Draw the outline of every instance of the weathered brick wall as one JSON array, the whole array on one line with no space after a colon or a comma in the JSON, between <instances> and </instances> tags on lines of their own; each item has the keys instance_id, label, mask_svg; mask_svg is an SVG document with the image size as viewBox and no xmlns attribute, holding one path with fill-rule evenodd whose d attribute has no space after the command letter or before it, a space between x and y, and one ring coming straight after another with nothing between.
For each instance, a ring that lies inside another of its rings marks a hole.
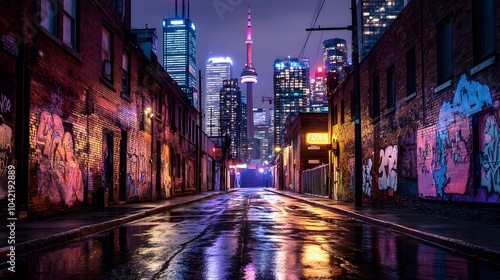
<instances>
[{"instance_id":1,"label":"weathered brick wall","mask_svg":"<svg viewBox=\"0 0 500 280\"><path fill-rule=\"evenodd\" d=\"M22 42L26 44L29 75L27 93L30 97L29 124L25 129L29 131L29 165L27 193L28 201L28 217L48 216L60 212L105 206L122 202L131 202L170 197L194 191L194 165L195 159L193 126L186 123L197 123L198 114L187 98L156 61L149 61L135 45L135 39L126 31L130 26L130 1L126 1L126 17L122 23L121 14L114 12L107 1L79 1L78 47L74 51L62 43L62 25L59 25L58 34L54 35L34 24L39 15L32 12L38 10L37 1L24 1L17 4L0 4L0 21L5 22L0 29L3 40L0 60L7 62L2 64L2 88L11 91L12 99L17 85L14 61L15 57L8 39L20 36L20 15L24 16L26 25ZM112 79L109 83L103 78L101 69L102 33L103 25L110 31L112 39ZM130 96L122 95L122 56L125 52L130 57ZM14 115L6 116L2 106L2 118L7 119L6 125L14 127ZM154 118L145 117L144 112L145 107L153 107ZM181 124L177 129L170 129L174 115ZM33 59L39 50L41 55L40 59ZM3 144L7 139L4 132L1 139ZM127 135L127 141L122 141L123 135ZM181 172L174 172L174 158L175 168Z\"/></svg>"},{"instance_id":2,"label":"weathered brick wall","mask_svg":"<svg viewBox=\"0 0 500 280\"><path fill-rule=\"evenodd\" d=\"M500 203L500 185L493 179L497 171L488 162L497 162L497 149L492 146L498 141L496 132L500 130L497 120L499 115L498 108L499 68L496 63L474 74L470 70L475 66L473 58L473 21L471 1L411 1L372 51L360 64L360 73L363 161L363 175L363 198L365 202L405 205L409 208L419 208L414 205L424 204L433 200L442 201ZM350 96L353 89L353 77L351 74L333 93L332 104L340 108L340 101L344 100L346 122L332 127L333 137L338 141L340 149L339 167L342 180L338 192L340 200L352 201L354 186L354 123L350 117L352 105ZM436 27L440 20L452 15L453 53L453 77L451 85L438 92L434 91L439 85L437 79ZM411 48L415 48L416 68L416 94L408 95L406 87L406 54ZM391 66L395 68L396 94L394 109L387 109L387 71ZM380 118L373 118L373 81L377 76L380 80ZM495 7L497 18L500 7L496 2ZM500 43L497 39L495 49L500 50ZM499 35L500 31L497 27L494 32ZM484 154L490 155L486 161Z\"/></svg>"}]
</instances>

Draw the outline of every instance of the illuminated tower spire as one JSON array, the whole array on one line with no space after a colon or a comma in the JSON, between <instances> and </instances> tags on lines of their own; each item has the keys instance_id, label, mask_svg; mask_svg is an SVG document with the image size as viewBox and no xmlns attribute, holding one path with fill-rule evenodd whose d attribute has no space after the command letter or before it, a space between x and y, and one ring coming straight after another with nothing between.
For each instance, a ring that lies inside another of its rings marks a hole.
<instances>
[{"instance_id":1,"label":"illuminated tower spire","mask_svg":"<svg viewBox=\"0 0 500 280\"><path fill-rule=\"evenodd\" d=\"M250 3L248 5L248 11L247 34L246 42L247 48L247 61L246 65L241 74L241 82L247 84L247 115L248 129L249 147L253 150L253 146L249 145L253 143L254 134L253 119L253 97L252 90L253 84L257 82L257 74L252 62L252 40L251 36L252 32L251 20Z\"/></svg>"}]
</instances>

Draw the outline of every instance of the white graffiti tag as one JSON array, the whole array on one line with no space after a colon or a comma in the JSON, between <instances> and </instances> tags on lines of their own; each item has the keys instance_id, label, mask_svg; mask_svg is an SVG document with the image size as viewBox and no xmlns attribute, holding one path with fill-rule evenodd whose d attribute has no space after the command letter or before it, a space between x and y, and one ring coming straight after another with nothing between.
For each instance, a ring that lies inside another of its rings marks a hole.
<instances>
[{"instance_id":1,"label":"white graffiti tag","mask_svg":"<svg viewBox=\"0 0 500 280\"><path fill-rule=\"evenodd\" d=\"M398 146L396 145L392 146L388 146L385 150L383 149L380 150L380 156L379 177L379 190L385 190L391 187L395 192L397 189L397 168Z\"/></svg>"}]
</instances>

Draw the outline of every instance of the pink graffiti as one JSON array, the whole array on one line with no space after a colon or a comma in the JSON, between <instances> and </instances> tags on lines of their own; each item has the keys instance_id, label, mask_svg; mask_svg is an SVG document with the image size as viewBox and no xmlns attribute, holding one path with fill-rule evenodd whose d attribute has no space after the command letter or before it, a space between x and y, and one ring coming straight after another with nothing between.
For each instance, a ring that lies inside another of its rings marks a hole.
<instances>
[{"instance_id":1,"label":"pink graffiti","mask_svg":"<svg viewBox=\"0 0 500 280\"><path fill-rule=\"evenodd\" d=\"M419 196L426 197L436 197L437 195L436 186L433 179L433 171L435 167L436 161L436 154L435 156L436 148L436 126L434 125L427 128L417 131L417 161L418 171L417 169L418 177L418 190Z\"/></svg>"},{"instance_id":2,"label":"pink graffiti","mask_svg":"<svg viewBox=\"0 0 500 280\"><path fill-rule=\"evenodd\" d=\"M63 203L68 207L74 206L76 202L83 202L83 182L82 175L77 158L74 153L73 136L68 132L65 133L61 118L57 115L44 111L40 115L40 121L35 139L38 155L39 166L38 191L39 195L48 197L51 202L56 203Z\"/></svg>"}]
</instances>

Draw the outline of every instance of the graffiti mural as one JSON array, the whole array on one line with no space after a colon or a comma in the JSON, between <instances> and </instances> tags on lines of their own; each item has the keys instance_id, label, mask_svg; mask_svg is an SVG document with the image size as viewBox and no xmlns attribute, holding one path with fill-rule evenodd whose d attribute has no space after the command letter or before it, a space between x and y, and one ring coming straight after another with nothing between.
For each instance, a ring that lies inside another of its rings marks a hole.
<instances>
[{"instance_id":1,"label":"graffiti mural","mask_svg":"<svg viewBox=\"0 0 500 280\"><path fill-rule=\"evenodd\" d=\"M142 147L142 151L139 152L135 151L132 153L128 153L127 172L126 180L127 192L126 191L127 200L137 201L138 200L150 197L151 191L147 177L147 166L146 153L145 147Z\"/></svg>"},{"instance_id":2,"label":"graffiti mural","mask_svg":"<svg viewBox=\"0 0 500 280\"><path fill-rule=\"evenodd\" d=\"M366 164L364 165L363 166L363 183L362 190L363 188L363 193L368 196L371 196L372 184L372 178L373 180L371 173L373 164L372 163L372 159L370 158L366 160Z\"/></svg>"},{"instance_id":3,"label":"graffiti mural","mask_svg":"<svg viewBox=\"0 0 500 280\"><path fill-rule=\"evenodd\" d=\"M419 196L424 197L437 197L437 191L436 186L433 179L433 172L437 158L436 151L436 127L437 126L433 125L427 128L422 129L417 132L417 159L418 171L417 169L418 182Z\"/></svg>"},{"instance_id":4,"label":"graffiti mural","mask_svg":"<svg viewBox=\"0 0 500 280\"><path fill-rule=\"evenodd\" d=\"M411 133L402 137L399 144L399 149L401 164L399 175L402 177L407 178L417 179L417 160L416 162L417 155L416 132Z\"/></svg>"},{"instance_id":5,"label":"graffiti mural","mask_svg":"<svg viewBox=\"0 0 500 280\"><path fill-rule=\"evenodd\" d=\"M500 193L500 129L497 115L490 114L480 117L480 123L483 127L480 131L480 144L481 152L480 161L482 169L481 170L481 185L485 187L490 195L493 192Z\"/></svg>"},{"instance_id":6,"label":"graffiti mural","mask_svg":"<svg viewBox=\"0 0 500 280\"><path fill-rule=\"evenodd\" d=\"M61 203L68 207L72 207L77 203L83 201L83 184L82 173L80 169L78 159L74 153L74 146L72 129L68 130L64 128L62 120L58 115L43 111L40 115L38 128L35 137L36 149L38 157L38 194L47 198L53 203L57 204Z\"/></svg>"},{"instance_id":7,"label":"graffiti mural","mask_svg":"<svg viewBox=\"0 0 500 280\"><path fill-rule=\"evenodd\" d=\"M386 190L389 188L394 189L392 190L397 191L397 171L398 149L398 145L393 145L380 150L380 165L378 170L379 176L378 182L380 190Z\"/></svg>"},{"instance_id":8,"label":"graffiti mural","mask_svg":"<svg viewBox=\"0 0 500 280\"><path fill-rule=\"evenodd\" d=\"M1 94L0 95L0 113L6 113L11 112L11 104L10 99L8 99L5 95Z\"/></svg>"},{"instance_id":9,"label":"graffiti mural","mask_svg":"<svg viewBox=\"0 0 500 280\"><path fill-rule=\"evenodd\" d=\"M462 75L456 88L454 97L452 102L443 102L441 107L436 125L418 132L418 164L419 168L418 175L418 187L420 195L426 197L435 197L444 199L453 194L463 195L467 193L467 187L470 182L471 174L471 157L472 137L470 117L492 104L491 94L488 86L472 81L467 80L466 76ZM484 141L481 147L483 155L482 159L482 182L488 183L496 171L490 167L487 161L491 160L491 156L484 157L484 148L490 151L494 144L496 120L486 119L484 123Z\"/></svg>"},{"instance_id":10,"label":"graffiti mural","mask_svg":"<svg viewBox=\"0 0 500 280\"><path fill-rule=\"evenodd\" d=\"M350 186L350 190L353 191L355 190L355 159L356 158L352 157L348 159L349 172Z\"/></svg>"},{"instance_id":11,"label":"graffiti mural","mask_svg":"<svg viewBox=\"0 0 500 280\"><path fill-rule=\"evenodd\" d=\"M12 128L4 122L3 116L0 115L0 178L2 178L2 186L0 189L0 199L7 195L7 168L13 156L12 154L13 152L12 145L13 147Z\"/></svg>"},{"instance_id":12,"label":"graffiti mural","mask_svg":"<svg viewBox=\"0 0 500 280\"><path fill-rule=\"evenodd\" d=\"M161 160L161 173L160 177L161 183L161 192L160 196L164 198L170 197L171 193L172 184L171 180L170 167L171 169L170 156L170 147L166 145L164 145L162 149Z\"/></svg>"}]
</instances>

